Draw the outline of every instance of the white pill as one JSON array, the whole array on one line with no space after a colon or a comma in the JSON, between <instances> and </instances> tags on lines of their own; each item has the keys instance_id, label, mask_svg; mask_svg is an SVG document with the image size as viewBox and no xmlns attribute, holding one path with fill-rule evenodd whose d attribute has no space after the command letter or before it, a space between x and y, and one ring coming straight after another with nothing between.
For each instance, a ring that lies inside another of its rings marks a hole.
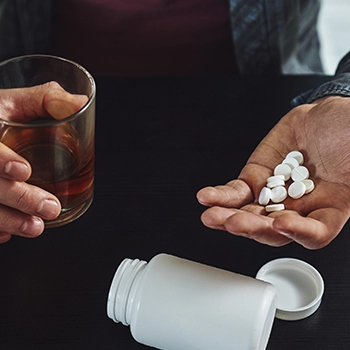
<instances>
[{"instance_id":1,"label":"white pill","mask_svg":"<svg viewBox=\"0 0 350 350\"><path fill-rule=\"evenodd\" d=\"M296 158L290 157L285 159L284 159L282 163L282 164L286 164L290 166L291 168L292 169L293 169L299 166L299 163Z\"/></svg>"},{"instance_id":2,"label":"white pill","mask_svg":"<svg viewBox=\"0 0 350 350\"><path fill-rule=\"evenodd\" d=\"M315 187L314 182L310 179L306 179L302 181L305 185L306 189L305 190L305 194L307 194L311 192Z\"/></svg>"},{"instance_id":3,"label":"white pill","mask_svg":"<svg viewBox=\"0 0 350 350\"><path fill-rule=\"evenodd\" d=\"M271 176L267 179L267 183L271 182L275 180L283 180L283 182L285 178L284 175L273 175L275 176Z\"/></svg>"},{"instance_id":4,"label":"white pill","mask_svg":"<svg viewBox=\"0 0 350 350\"><path fill-rule=\"evenodd\" d=\"M295 168L292 171L291 178L292 176L293 181L302 181L308 178L309 177L309 173L308 169L304 166L299 166Z\"/></svg>"},{"instance_id":5,"label":"white pill","mask_svg":"<svg viewBox=\"0 0 350 350\"><path fill-rule=\"evenodd\" d=\"M290 178L292 170L291 169L287 164L278 164L274 170L274 175L283 175L286 181Z\"/></svg>"},{"instance_id":6,"label":"white pill","mask_svg":"<svg viewBox=\"0 0 350 350\"><path fill-rule=\"evenodd\" d=\"M265 207L266 212L268 212L281 211L285 209L284 204L272 204Z\"/></svg>"},{"instance_id":7,"label":"white pill","mask_svg":"<svg viewBox=\"0 0 350 350\"><path fill-rule=\"evenodd\" d=\"M283 186L285 185L285 181L281 179L275 179L275 180L267 182L266 187L271 188L273 188L279 186Z\"/></svg>"},{"instance_id":8,"label":"white pill","mask_svg":"<svg viewBox=\"0 0 350 350\"><path fill-rule=\"evenodd\" d=\"M288 190L288 194L291 198L296 199L300 198L301 197L305 194L306 187L304 183L301 181L295 181L289 186Z\"/></svg>"},{"instance_id":9,"label":"white pill","mask_svg":"<svg viewBox=\"0 0 350 350\"><path fill-rule=\"evenodd\" d=\"M298 161L299 165L302 165L304 161L304 158L302 153L298 151L292 151L287 154L286 158L294 158Z\"/></svg>"},{"instance_id":10,"label":"white pill","mask_svg":"<svg viewBox=\"0 0 350 350\"><path fill-rule=\"evenodd\" d=\"M266 187L264 187L260 192L259 196L258 201L260 205L266 205L270 201L271 195L271 189Z\"/></svg>"},{"instance_id":11,"label":"white pill","mask_svg":"<svg viewBox=\"0 0 350 350\"><path fill-rule=\"evenodd\" d=\"M271 201L275 203L279 203L283 201L287 198L287 191L285 187L283 186L277 186L271 190Z\"/></svg>"}]
</instances>

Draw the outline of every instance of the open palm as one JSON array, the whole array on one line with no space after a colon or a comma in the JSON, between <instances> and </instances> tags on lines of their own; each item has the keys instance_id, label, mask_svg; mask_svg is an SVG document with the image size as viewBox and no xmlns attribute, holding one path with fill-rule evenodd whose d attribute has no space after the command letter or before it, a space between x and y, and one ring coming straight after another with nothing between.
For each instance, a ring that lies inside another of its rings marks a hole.
<instances>
[{"instance_id":1,"label":"open palm","mask_svg":"<svg viewBox=\"0 0 350 350\"><path fill-rule=\"evenodd\" d=\"M251 156L237 179L231 181L224 186L207 187L196 193L200 204L211 207L202 214L202 222L210 228L225 230L236 235L244 236L269 245L280 246L295 241L310 249L323 248L335 238L349 218L350 210L350 98L331 96L310 104L297 107L284 116L261 142ZM272 175L274 169L291 150L298 150L303 153L306 165L315 184L314 191L297 200L288 198L284 201L286 211L267 213L264 207L259 205L257 201L261 188L265 186L267 178Z\"/></svg>"}]
</instances>

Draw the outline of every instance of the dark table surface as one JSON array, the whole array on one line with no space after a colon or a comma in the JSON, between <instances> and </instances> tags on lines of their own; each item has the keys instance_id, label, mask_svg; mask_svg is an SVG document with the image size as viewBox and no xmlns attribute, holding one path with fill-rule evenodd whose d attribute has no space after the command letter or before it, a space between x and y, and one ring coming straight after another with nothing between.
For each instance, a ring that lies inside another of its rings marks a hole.
<instances>
[{"instance_id":1,"label":"dark table surface","mask_svg":"<svg viewBox=\"0 0 350 350\"><path fill-rule=\"evenodd\" d=\"M87 213L75 222L60 228L46 230L42 236L34 240L15 238L0 247L0 349L113 349L128 350L147 349L132 339L129 328L115 323L106 316L106 301L111 280L118 265L126 257L148 260L161 251L254 277L259 268L268 261L280 257L294 257L308 262L319 270L325 280L325 293L320 309L309 318L296 322L275 321L268 346L268 350L331 350L350 349L350 273L350 253L349 224L345 227L337 239L324 249L313 252L294 244L279 248L271 247L204 227L199 219L204 208L196 202L195 193L206 185L222 184L236 177L250 154L264 135L290 108L290 100L296 95L325 81L326 77L240 77L229 79L123 79L97 78L96 163L95 199Z\"/></svg>"}]
</instances>

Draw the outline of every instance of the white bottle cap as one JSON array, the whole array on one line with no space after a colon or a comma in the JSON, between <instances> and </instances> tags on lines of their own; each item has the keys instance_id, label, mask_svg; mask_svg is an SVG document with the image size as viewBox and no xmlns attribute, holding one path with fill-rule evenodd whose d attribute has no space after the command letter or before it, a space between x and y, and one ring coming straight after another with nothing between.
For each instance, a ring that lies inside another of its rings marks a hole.
<instances>
[{"instance_id":1,"label":"white bottle cap","mask_svg":"<svg viewBox=\"0 0 350 350\"><path fill-rule=\"evenodd\" d=\"M316 269L307 263L297 259L289 258L283 258L270 261L261 268L257 273L256 278L272 284L276 288L277 298L277 303L276 318L284 320L298 320L303 319L313 314L319 308L324 291L324 283L321 275Z\"/></svg>"}]
</instances>

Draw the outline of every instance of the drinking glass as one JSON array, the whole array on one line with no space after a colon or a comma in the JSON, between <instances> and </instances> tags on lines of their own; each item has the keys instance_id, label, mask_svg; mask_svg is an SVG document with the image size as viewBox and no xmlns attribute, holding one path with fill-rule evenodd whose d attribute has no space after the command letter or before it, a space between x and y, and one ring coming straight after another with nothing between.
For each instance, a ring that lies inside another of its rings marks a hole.
<instances>
[{"instance_id":1,"label":"drinking glass","mask_svg":"<svg viewBox=\"0 0 350 350\"><path fill-rule=\"evenodd\" d=\"M45 222L45 227L56 227L69 223L81 216L89 207L93 200L94 186L94 150L95 128L95 103L96 87L94 79L88 71L80 65L67 59L46 55L30 55L13 58L0 63L0 88L5 89L30 87L53 81L57 81L68 93L86 95L88 99L87 103L77 112L61 120L56 120L49 116L45 118L36 118L23 122L16 122L0 119L0 141L22 156L30 162L32 169L32 174L27 182L42 188L54 194L60 200L62 209L58 218Z\"/></svg>"}]
</instances>

